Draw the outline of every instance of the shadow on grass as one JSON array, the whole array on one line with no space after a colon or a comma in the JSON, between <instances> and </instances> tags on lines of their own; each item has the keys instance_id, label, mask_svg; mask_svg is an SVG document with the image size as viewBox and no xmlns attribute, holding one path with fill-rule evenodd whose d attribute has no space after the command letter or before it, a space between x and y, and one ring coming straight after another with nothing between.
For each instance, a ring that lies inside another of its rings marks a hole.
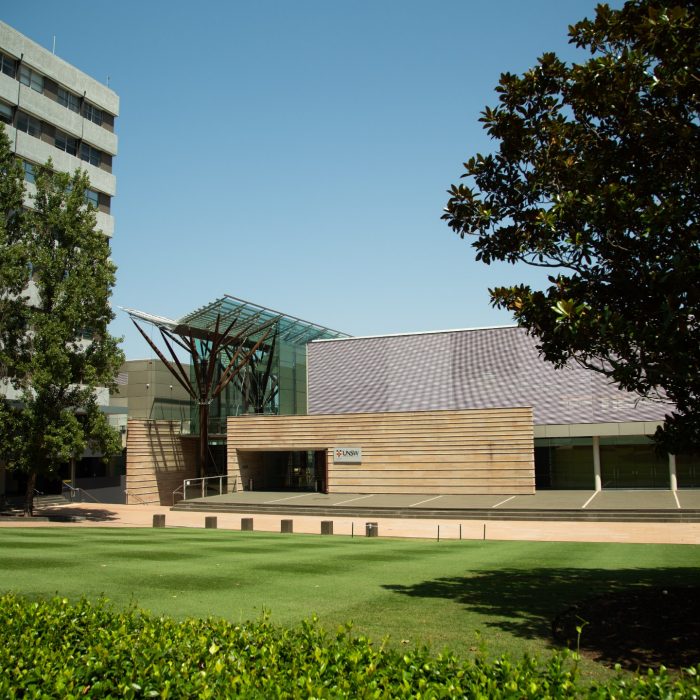
<instances>
[{"instance_id":1,"label":"shadow on grass","mask_svg":"<svg viewBox=\"0 0 700 700\"><path fill-rule=\"evenodd\" d=\"M651 588L679 588L696 585L700 579L700 568L695 567L678 568L631 569L540 568L527 570L506 568L457 577L436 578L411 585L390 584L382 587L402 595L421 598L440 598L454 601L487 618L482 624L524 638L552 638L552 627L555 619L566 610L592 598L632 593Z\"/></svg>"},{"instance_id":2,"label":"shadow on grass","mask_svg":"<svg viewBox=\"0 0 700 700\"><path fill-rule=\"evenodd\" d=\"M42 517L47 517L50 521L63 522L81 521L85 520L93 522L111 522L118 519L117 513L105 507L96 507L86 508L74 508L63 506L59 508L52 508L48 507L35 511L35 515Z\"/></svg>"}]
</instances>

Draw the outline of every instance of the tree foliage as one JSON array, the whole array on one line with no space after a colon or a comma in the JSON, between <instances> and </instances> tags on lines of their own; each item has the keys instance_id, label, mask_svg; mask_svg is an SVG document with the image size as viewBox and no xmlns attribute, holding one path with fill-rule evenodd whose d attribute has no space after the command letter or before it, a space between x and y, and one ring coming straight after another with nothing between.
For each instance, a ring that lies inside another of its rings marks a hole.
<instances>
[{"instance_id":1,"label":"tree foliage","mask_svg":"<svg viewBox=\"0 0 700 700\"><path fill-rule=\"evenodd\" d=\"M23 201L24 193L22 164L12 153L8 138L3 129L0 129L0 382L7 382L7 376L13 373L13 365L18 347L24 338L25 314L26 309L21 293L27 282L27 262L26 246L22 234L22 225L24 216Z\"/></svg>"},{"instance_id":2,"label":"tree foliage","mask_svg":"<svg viewBox=\"0 0 700 700\"><path fill-rule=\"evenodd\" d=\"M35 475L56 473L59 467L91 446L107 455L121 451L119 434L108 425L105 415L99 410L98 391L111 387L124 355L107 329L113 315L109 301L115 281L115 267L111 261L108 239L97 229L94 209L84 198L90 181L83 170L71 175L52 171L50 162L36 169L35 188L30 208L17 207L18 187L23 192L22 171L16 168L5 137L0 143L0 163L7 164L2 181L2 244L14 254L0 259L0 301L11 305L2 320L2 349L6 380L19 394L19 401L0 400L0 456L9 468L28 472L27 511L31 511Z\"/></svg>"},{"instance_id":3,"label":"tree foliage","mask_svg":"<svg viewBox=\"0 0 700 700\"><path fill-rule=\"evenodd\" d=\"M448 649L434 656L426 647L395 648L386 643L377 644L345 624L332 633L325 631L314 617L288 629L271 623L267 614L258 620L239 623L217 618L180 620L131 607L120 611L104 600L72 602L65 598L31 600L11 593L0 596L0 695L11 700L22 698L148 698L331 699L376 700L466 698L488 698L492 700L675 700L698 697L700 665L671 674L665 667L594 682L582 678L578 654L559 650L544 660L529 656L489 658L482 652L471 658L459 658Z\"/></svg>"},{"instance_id":4,"label":"tree foliage","mask_svg":"<svg viewBox=\"0 0 700 700\"><path fill-rule=\"evenodd\" d=\"M700 444L700 230L699 154L700 150L700 36L697 4L691 0L629 0L619 11L599 4L594 19L585 19L569 28L570 42L590 54L581 63L567 64L552 53L543 53L536 66L521 76L503 73L498 84L499 105L484 110L481 121L498 146L493 154L472 156L464 165L466 182L452 186L444 219L461 236L472 235L478 261L506 261L550 268L549 284L540 290L523 284L490 290L493 305L512 311L518 323L534 335L545 358L559 366L573 359L608 376L624 389L646 397L672 400L665 428L656 437L669 451L681 451Z\"/></svg>"}]
</instances>

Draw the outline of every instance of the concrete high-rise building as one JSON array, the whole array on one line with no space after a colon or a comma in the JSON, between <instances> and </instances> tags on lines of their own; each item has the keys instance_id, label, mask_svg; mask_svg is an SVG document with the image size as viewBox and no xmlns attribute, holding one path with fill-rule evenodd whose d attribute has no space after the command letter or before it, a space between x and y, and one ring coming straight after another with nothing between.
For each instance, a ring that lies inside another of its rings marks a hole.
<instances>
[{"instance_id":1,"label":"concrete high-rise building","mask_svg":"<svg viewBox=\"0 0 700 700\"><path fill-rule=\"evenodd\" d=\"M119 99L115 92L4 23L0 21L0 118L13 150L23 163L28 207L32 206L31 197L34 193L35 167L51 159L54 170L71 173L79 169L86 171L90 181L87 199L95 206L97 227L110 239L114 233L114 219L111 208L112 200L116 192L116 179L113 173L113 161L117 151L115 121L119 111ZM79 465L78 476L106 476L106 469L95 455L87 450ZM15 477L0 464L0 502L4 493L23 493ZM19 394L6 379L0 379L0 395L11 400L19 400ZM110 412L108 388L97 389L97 400L106 412ZM32 304L33 291L31 282L27 296ZM107 474L119 483L119 475Z\"/></svg>"},{"instance_id":2,"label":"concrete high-rise building","mask_svg":"<svg viewBox=\"0 0 700 700\"><path fill-rule=\"evenodd\" d=\"M55 169L73 173L78 167L87 171L92 186L87 196L97 209L97 226L110 238L114 232L114 219L111 212L111 202L116 192L116 180L113 174L113 161L117 151L117 137L115 133L115 120L119 111L119 99L116 93L4 23L0 22L0 116L15 152L23 161L28 190L31 194L35 166L51 159Z\"/></svg>"}]
</instances>

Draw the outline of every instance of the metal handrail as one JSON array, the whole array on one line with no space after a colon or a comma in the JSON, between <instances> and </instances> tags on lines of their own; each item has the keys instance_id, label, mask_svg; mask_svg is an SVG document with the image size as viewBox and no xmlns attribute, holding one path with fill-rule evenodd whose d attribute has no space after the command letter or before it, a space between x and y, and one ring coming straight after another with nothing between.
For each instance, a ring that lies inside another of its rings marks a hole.
<instances>
[{"instance_id":1,"label":"metal handrail","mask_svg":"<svg viewBox=\"0 0 700 700\"><path fill-rule=\"evenodd\" d=\"M74 487L69 483L63 480L62 485L62 490L69 490L69 499L71 502L80 501L80 489Z\"/></svg>"},{"instance_id":2,"label":"metal handrail","mask_svg":"<svg viewBox=\"0 0 700 700\"><path fill-rule=\"evenodd\" d=\"M184 498L184 484L174 490L172 496L172 505L174 506L176 502L176 495L179 495L183 500Z\"/></svg>"},{"instance_id":3,"label":"metal handrail","mask_svg":"<svg viewBox=\"0 0 700 700\"><path fill-rule=\"evenodd\" d=\"M137 494L127 490L125 490L125 495L127 496L127 500L132 497L137 500L141 502L141 504L145 505L149 505L149 503L144 500Z\"/></svg>"},{"instance_id":4,"label":"metal handrail","mask_svg":"<svg viewBox=\"0 0 700 700\"><path fill-rule=\"evenodd\" d=\"M73 487L69 482L63 481L62 483L63 489L69 489L70 496L69 500L73 502L77 501L82 503L82 497L86 496L94 502L97 503L102 503L97 499L88 491L80 487Z\"/></svg>"},{"instance_id":5,"label":"metal handrail","mask_svg":"<svg viewBox=\"0 0 700 700\"><path fill-rule=\"evenodd\" d=\"M226 479L228 484L229 475L216 475L214 476L193 478L184 480L182 486L182 492L183 500L187 500L187 490L198 489L200 492L199 497L204 497L208 492L208 481L218 480L218 495L225 493L223 480ZM232 491L236 490L237 481L234 476L233 487ZM176 489L172 496L174 496L179 489ZM193 498L198 496L189 496Z\"/></svg>"},{"instance_id":6,"label":"metal handrail","mask_svg":"<svg viewBox=\"0 0 700 700\"><path fill-rule=\"evenodd\" d=\"M102 503L100 500L95 497L88 491L82 488L78 487L81 494L86 496L94 502L97 503Z\"/></svg>"}]
</instances>

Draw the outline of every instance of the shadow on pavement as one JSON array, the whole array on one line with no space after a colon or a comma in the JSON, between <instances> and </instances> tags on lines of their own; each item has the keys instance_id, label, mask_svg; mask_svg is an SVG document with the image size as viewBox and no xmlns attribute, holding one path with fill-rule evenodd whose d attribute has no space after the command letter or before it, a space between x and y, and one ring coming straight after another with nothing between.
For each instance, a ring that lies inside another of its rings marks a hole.
<instances>
[{"instance_id":1,"label":"shadow on pavement","mask_svg":"<svg viewBox=\"0 0 700 700\"><path fill-rule=\"evenodd\" d=\"M118 514L114 511L110 510L105 507L96 505L95 507L85 508L73 508L69 507L51 508L46 508L35 511L35 515L41 517L47 517L50 521L63 522L61 521L73 522L77 521L110 522L118 520Z\"/></svg>"}]
</instances>

